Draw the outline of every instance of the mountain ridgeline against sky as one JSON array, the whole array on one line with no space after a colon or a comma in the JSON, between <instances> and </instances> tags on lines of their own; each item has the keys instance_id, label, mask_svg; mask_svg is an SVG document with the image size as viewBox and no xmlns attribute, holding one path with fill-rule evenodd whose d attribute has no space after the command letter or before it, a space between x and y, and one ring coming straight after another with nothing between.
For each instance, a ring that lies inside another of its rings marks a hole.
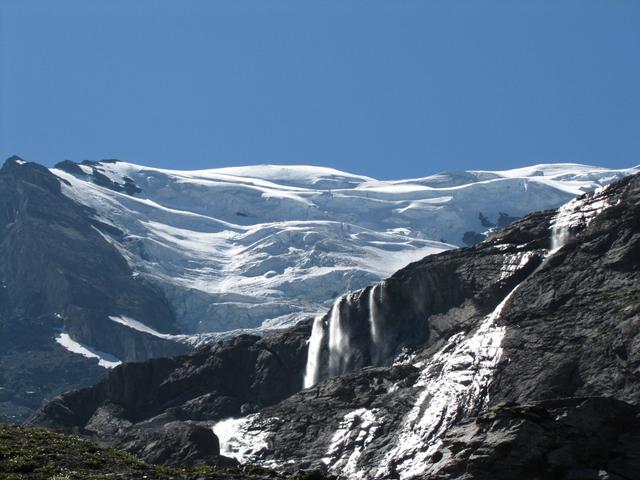
<instances>
[{"instance_id":1,"label":"mountain ridgeline against sky","mask_svg":"<svg viewBox=\"0 0 640 480\"><path fill-rule=\"evenodd\" d=\"M479 171L447 173L411 180L383 181L320 167L296 166L254 166L187 172L162 170L116 161L73 163L65 160L50 169L12 156L0 170L0 420L20 421L59 392L98 381L108 369L125 362L183 354L198 345L245 330L258 332L291 326L303 320L300 335L310 337L316 355L309 359L307 385L364 364L389 362L395 353L394 346L424 341L419 311L389 343L385 331L389 308L409 308L411 298L404 299L406 305L389 303L386 283L363 291L409 263L429 255L482 240L487 234L532 211L557 207L579 194L603 186L634 171L605 169L572 164L546 165L500 172ZM373 312L367 325L358 326L370 333L353 340L344 324L354 309ZM282 390L290 393L300 386L288 376ZM369 334L376 346L355 348ZM317 317L315 329L308 322Z\"/></svg>"},{"instance_id":2,"label":"mountain ridgeline against sky","mask_svg":"<svg viewBox=\"0 0 640 480\"><path fill-rule=\"evenodd\" d=\"M509 480L514 479L640 479L640 175L635 174L557 208L528 215L476 245L434 254L403 268L381 282L345 294L316 319L308 319L287 330L262 336L244 334L208 345L184 356L120 365L95 386L63 394L39 410L28 423L66 432L75 432L136 453L147 461L173 464L238 461L286 470L315 468L341 479ZM185 441L176 449L175 441L198 429L208 430L209 442Z\"/></svg>"}]
</instances>

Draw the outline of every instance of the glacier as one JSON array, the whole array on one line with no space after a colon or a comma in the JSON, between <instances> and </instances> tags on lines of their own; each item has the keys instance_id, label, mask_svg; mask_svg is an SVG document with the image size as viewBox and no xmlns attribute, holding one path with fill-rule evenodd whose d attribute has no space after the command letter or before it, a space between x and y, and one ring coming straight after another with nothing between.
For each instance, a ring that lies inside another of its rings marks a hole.
<instances>
[{"instance_id":1,"label":"glacier","mask_svg":"<svg viewBox=\"0 0 640 480\"><path fill-rule=\"evenodd\" d=\"M505 171L473 171L444 173L416 179L385 181L322 167L261 165L193 171L166 170L118 161L80 163L74 171L57 166L50 171L59 177L64 194L93 211L100 233L120 251L135 272L162 290L175 315L177 330L191 338L211 339L211 335L250 329L265 330L283 327L325 313L339 295L380 281L405 265L423 257L462 245L466 233L482 235L506 218L520 217L530 212L558 207L581 193L595 190L637 169L616 170L573 164L540 165ZM133 187L128 192L108 187L108 183ZM128 326L139 329L141 325L130 322ZM118 311L111 318L121 318Z\"/></svg>"}]
</instances>

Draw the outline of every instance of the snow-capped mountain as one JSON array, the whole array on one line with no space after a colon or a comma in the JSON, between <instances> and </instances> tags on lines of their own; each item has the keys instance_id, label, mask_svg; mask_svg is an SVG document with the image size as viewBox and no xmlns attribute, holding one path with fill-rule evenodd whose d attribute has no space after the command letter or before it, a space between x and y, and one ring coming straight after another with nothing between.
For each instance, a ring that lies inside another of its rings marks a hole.
<instances>
[{"instance_id":1,"label":"snow-capped mountain","mask_svg":"<svg viewBox=\"0 0 640 480\"><path fill-rule=\"evenodd\" d=\"M511 221L533 211L557 207L578 194L590 191L631 173L635 170L614 170L575 164L542 165L505 171L474 171L447 173L407 180L383 181L322 167L265 165L193 171L164 170L117 161L75 163L63 161L50 171L61 179L62 192L77 203L91 208L100 224L115 227L111 232L102 228L101 233L124 255L134 272L160 288L173 310L177 327L185 335L248 328L286 326L324 311L340 293L360 289L427 255L481 240L488 229L506 226Z\"/></svg>"},{"instance_id":2,"label":"snow-capped mountain","mask_svg":"<svg viewBox=\"0 0 640 480\"><path fill-rule=\"evenodd\" d=\"M192 345L239 332L233 329L266 329L291 324L327 311L340 295L371 285L403 266L426 255L480 240L486 232L528 212L556 206L582 192L596 188L630 172L575 165L548 165L504 172L465 172L401 181L380 181L324 168L263 166L189 172L167 171L114 161L73 163L63 162L50 169L12 156L0 170L0 421L21 421L48 399L63 391L95 383L109 369L121 363L176 355L192 350Z\"/></svg>"},{"instance_id":3,"label":"snow-capped mountain","mask_svg":"<svg viewBox=\"0 0 640 480\"><path fill-rule=\"evenodd\" d=\"M322 316L264 336L242 335L205 346L184 356L121 365L93 387L63 394L43 407L27 423L47 428L84 435L141 456L148 462L175 465L229 462L228 456L252 467L274 468L296 478L436 480L591 479L640 479L640 176L634 174L594 193L583 195L557 209L530 214L474 246L431 255L396 272L382 282L343 295Z\"/></svg>"}]
</instances>

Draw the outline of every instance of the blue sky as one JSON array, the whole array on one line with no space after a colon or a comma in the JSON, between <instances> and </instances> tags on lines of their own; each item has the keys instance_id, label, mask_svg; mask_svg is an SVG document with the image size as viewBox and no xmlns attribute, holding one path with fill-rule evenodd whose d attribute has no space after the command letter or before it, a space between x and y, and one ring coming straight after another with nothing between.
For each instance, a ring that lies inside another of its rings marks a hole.
<instances>
[{"instance_id":1,"label":"blue sky","mask_svg":"<svg viewBox=\"0 0 640 480\"><path fill-rule=\"evenodd\" d=\"M382 178L421 176L445 170L506 168L536 163L569 161L619 167L640 164L640 1L454 1L389 1L109 0L1 0L0 5L0 154L4 157L14 154L49 165L61 160L117 158L160 167L197 168L261 163L318 164Z\"/></svg>"}]
</instances>

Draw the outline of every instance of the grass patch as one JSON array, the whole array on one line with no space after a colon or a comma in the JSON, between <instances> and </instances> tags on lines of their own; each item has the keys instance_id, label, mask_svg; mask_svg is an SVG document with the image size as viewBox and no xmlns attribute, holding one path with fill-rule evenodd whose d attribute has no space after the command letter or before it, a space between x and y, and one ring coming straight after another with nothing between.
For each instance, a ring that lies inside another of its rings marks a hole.
<instances>
[{"instance_id":1,"label":"grass patch","mask_svg":"<svg viewBox=\"0 0 640 480\"><path fill-rule=\"evenodd\" d=\"M124 480L143 479L160 480L280 479L284 478L272 471L257 467L247 467L232 468L208 466L200 466L188 469L177 469L147 464L131 454L111 448L102 447L78 437L53 433L44 429L9 425L0 425L0 479L7 480L109 480L115 479Z\"/></svg>"}]
</instances>

